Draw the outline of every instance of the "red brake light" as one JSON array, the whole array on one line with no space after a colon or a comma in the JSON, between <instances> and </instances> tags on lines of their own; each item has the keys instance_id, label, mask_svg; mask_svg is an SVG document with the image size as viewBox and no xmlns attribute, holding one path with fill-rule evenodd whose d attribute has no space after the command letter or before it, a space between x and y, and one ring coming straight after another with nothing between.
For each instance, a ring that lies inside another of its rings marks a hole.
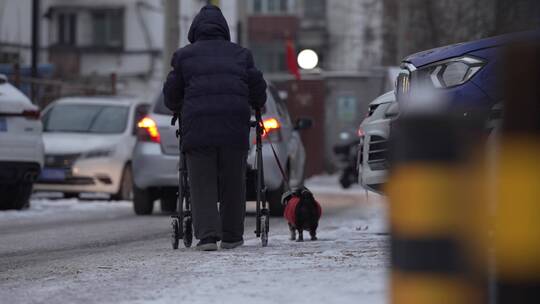
<instances>
[{"instance_id":1,"label":"red brake light","mask_svg":"<svg viewBox=\"0 0 540 304\"><path fill-rule=\"evenodd\" d=\"M35 120L41 119L40 118L40 111L38 110L25 110L24 112L23 110L22 116L28 119Z\"/></svg>"},{"instance_id":2,"label":"red brake light","mask_svg":"<svg viewBox=\"0 0 540 304\"><path fill-rule=\"evenodd\" d=\"M160 143L160 135L158 130L157 125L154 120L148 117L145 117L139 121L137 125L138 127L138 136L139 140L144 141L149 141L157 143Z\"/></svg>"},{"instance_id":3,"label":"red brake light","mask_svg":"<svg viewBox=\"0 0 540 304\"><path fill-rule=\"evenodd\" d=\"M34 120L38 120L40 117L40 111L38 110L24 110L23 112L19 113L0 113L1 116L18 117L23 117L27 119Z\"/></svg>"}]
</instances>

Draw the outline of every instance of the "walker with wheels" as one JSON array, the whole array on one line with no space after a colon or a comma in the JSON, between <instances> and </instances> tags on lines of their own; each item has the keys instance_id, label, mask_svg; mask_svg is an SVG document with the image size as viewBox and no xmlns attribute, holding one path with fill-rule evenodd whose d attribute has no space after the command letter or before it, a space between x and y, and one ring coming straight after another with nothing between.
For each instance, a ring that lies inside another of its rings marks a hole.
<instances>
[{"instance_id":1,"label":"walker with wheels","mask_svg":"<svg viewBox=\"0 0 540 304\"><path fill-rule=\"evenodd\" d=\"M176 214L171 216L171 225L172 229L171 242L173 249L178 249L181 238L186 248L191 247L193 239L192 211L186 159L185 154L182 150L182 127L180 114L175 113L171 121L173 127L178 121L178 128L176 135L179 141L180 154L179 171L179 179ZM256 169L256 228L255 233L257 237L261 239L262 246L266 247L268 243L269 223L269 214L268 203L266 200L266 188L264 178L262 155L262 136L264 133L264 128L260 109L255 109L255 121L251 121L251 127L255 128L256 136L256 159L255 163Z\"/></svg>"}]
</instances>

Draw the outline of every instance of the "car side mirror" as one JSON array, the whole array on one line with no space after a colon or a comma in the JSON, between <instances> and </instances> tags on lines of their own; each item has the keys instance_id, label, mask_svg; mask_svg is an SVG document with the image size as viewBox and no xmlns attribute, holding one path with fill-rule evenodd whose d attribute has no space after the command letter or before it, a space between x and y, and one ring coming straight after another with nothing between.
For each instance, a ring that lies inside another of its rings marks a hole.
<instances>
[{"instance_id":1,"label":"car side mirror","mask_svg":"<svg viewBox=\"0 0 540 304\"><path fill-rule=\"evenodd\" d=\"M399 105L397 102L393 102L387 110L385 114L386 119L387 118L391 118L396 117L399 115Z\"/></svg>"},{"instance_id":2,"label":"car side mirror","mask_svg":"<svg viewBox=\"0 0 540 304\"><path fill-rule=\"evenodd\" d=\"M303 130L311 128L313 124L313 120L309 118L298 118L295 123L294 125L294 129L297 130Z\"/></svg>"}]
</instances>

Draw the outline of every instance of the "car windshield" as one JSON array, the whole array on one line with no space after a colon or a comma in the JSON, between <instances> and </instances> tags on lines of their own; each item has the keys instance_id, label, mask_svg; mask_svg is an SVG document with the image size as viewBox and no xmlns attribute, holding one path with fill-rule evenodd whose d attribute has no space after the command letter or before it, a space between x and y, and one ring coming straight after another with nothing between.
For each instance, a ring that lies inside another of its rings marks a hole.
<instances>
[{"instance_id":1,"label":"car windshield","mask_svg":"<svg viewBox=\"0 0 540 304\"><path fill-rule=\"evenodd\" d=\"M106 105L74 104L61 104L53 107L44 117L44 132L65 132L86 133L109 134L114 134L123 133L126 127L129 110L128 106Z\"/></svg>"}]
</instances>

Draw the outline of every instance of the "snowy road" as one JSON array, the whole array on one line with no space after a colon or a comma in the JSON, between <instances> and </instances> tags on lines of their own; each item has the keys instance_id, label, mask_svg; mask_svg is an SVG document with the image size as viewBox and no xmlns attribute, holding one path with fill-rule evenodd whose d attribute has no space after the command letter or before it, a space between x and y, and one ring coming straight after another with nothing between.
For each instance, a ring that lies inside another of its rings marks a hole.
<instances>
[{"instance_id":1,"label":"snowy road","mask_svg":"<svg viewBox=\"0 0 540 304\"><path fill-rule=\"evenodd\" d=\"M344 192L334 187L321 186L315 181L311 186L324 209L319 232L320 241L299 243L289 241L287 224L280 218L272 218L269 248L261 248L258 239L254 239L254 216L248 216L246 223L246 246L234 250L203 253L184 248L174 251L170 249L168 216L158 215L143 217L133 216L130 202L120 202L34 199L30 210L23 212L0 212L0 298L2 303L249 303L385 303L388 248L384 218L386 205L382 198L374 194L367 195L358 189Z\"/></svg>"}]
</instances>

